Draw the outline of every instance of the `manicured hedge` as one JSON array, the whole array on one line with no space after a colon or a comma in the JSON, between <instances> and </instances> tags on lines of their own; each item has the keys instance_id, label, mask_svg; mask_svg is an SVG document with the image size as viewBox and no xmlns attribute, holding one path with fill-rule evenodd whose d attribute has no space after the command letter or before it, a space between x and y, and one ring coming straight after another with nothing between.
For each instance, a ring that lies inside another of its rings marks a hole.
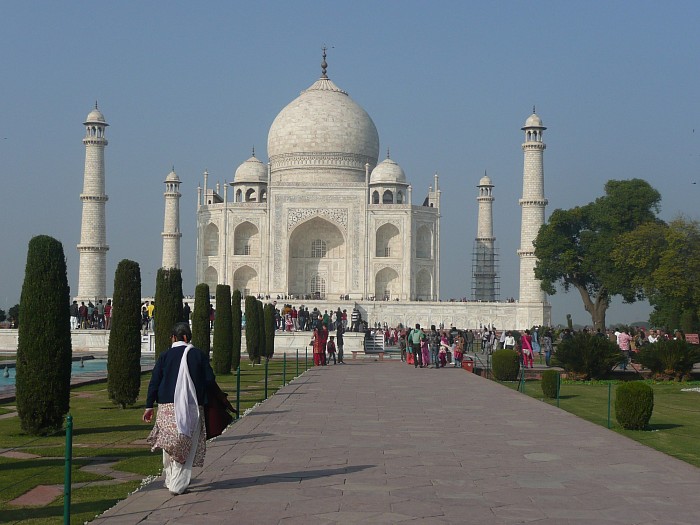
<instances>
[{"instance_id":1,"label":"manicured hedge","mask_svg":"<svg viewBox=\"0 0 700 525\"><path fill-rule=\"evenodd\" d=\"M203 352L209 356L211 344L211 337L209 308L210 304L210 290L208 284L204 283L199 283L195 289L195 300L191 323L192 335L192 344Z\"/></svg>"},{"instance_id":2,"label":"manicured hedge","mask_svg":"<svg viewBox=\"0 0 700 525\"><path fill-rule=\"evenodd\" d=\"M582 380L601 379L609 375L613 368L622 361L623 356L617 345L606 338L584 333L577 333L571 338L563 341L558 345L555 357L556 361L568 372Z\"/></svg>"},{"instance_id":3,"label":"manicured hedge","mask_svg":"<svg viewBox=\"0 0 700 525\"><path fill-rule=\"evenodd\" d=\"M116 404L124 408L135 403L139 395L141 379L141 318L140 314L141 294L141 277L139 263L125 259L118 264L115 274L112 323L108 346L108 360L107 364L108 378L107 386L109 398Z\"/></svg>"},{"instance_id":4,"label":"manicured hedge","mask_svg":"<svg viewBox=\"0 0 700 525\"><path fill-rule=\"evenodd\" d=\"M494 378L501 381L514 381L517 379L520 368L520 362L518 353L515 350L507 349L498 350L492 354L492 363Z\"/></svg>"},{"instance_id":5,"label":"manicured hedge","mask_svg":"<svg viewBox=\"0 0 700 525\"><path fill-rule=\"evenodd\" d=\"M217 310L214 325L212 367L216 375L231 373L232 351L232 340L233 336L232 331L231 308L231 293L229 285L223 285L219 284L216 288L216 298Z\"/></svg>"},{"instance_id":6,"label":"manicured hedge","mask_svg":"<svg viewBox=\"0 0 700 525\"><path fill-rule=\"evenodd\" d=\"M639 382L630 382L618 386L616 390L615 409L616 418L619 424L624 428L630 430L641 430L647 427L653 411L654 401L653 389L649 385Z\"/></svg>"},{"instance_id":7,"label":"manicured hedge","mask_svg":"<svg viewBox=\"0 0 700 525\"><path fill-rule=\"evenodd\" d=\"M33 435L48 434L62 427L64 417L69 410L72 346L71 339L69 306L70 302L66 263L62 244L52 237L41 235L31 239L28 246L24 280L21 291L16 368L16 403L22 430Z\"/></svg>"}]
</instances>

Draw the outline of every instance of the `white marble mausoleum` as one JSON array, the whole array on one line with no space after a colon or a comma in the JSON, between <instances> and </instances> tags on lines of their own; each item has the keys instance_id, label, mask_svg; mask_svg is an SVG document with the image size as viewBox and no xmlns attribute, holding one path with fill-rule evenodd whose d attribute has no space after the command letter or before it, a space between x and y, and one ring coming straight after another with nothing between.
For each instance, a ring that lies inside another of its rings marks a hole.
<instances>
[{"instance_id":1,"label":"white marble mausoleum","mask_svg":"<svg viewBox=\"0 0 700 525\"><path fill-rule=\"evenodd\" d=\"M245 294L336 300L342 297L355 300L436 301L439 293L440 193L437 174L432 186L414 200L413 190L402 168L389 155L379 163L379 137L375 124L365 110L327 77L324 52L321 77L284 108L274 120L269 130L267 145L268 164L254 155L238 167L231 183L211 188L205 171L203 187L198 190L196 281L208 283L212 292L217 284L227 284Z\"/></svg>"}]
</instances>

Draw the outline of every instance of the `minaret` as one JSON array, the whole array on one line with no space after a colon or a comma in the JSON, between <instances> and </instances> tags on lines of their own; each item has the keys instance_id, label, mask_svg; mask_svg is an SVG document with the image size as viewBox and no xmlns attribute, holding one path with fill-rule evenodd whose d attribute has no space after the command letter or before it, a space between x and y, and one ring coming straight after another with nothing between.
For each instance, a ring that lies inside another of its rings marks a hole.
<instances>
[{"instance_id":1,"label":"minaret","mask_svg":"<svg viewBox=\"0 0 700 525\"><path fill-rule=\"evenodd\" d=\"M473 270L473 299L479 301L498 301L497 275L495 245L495 238L493 234L493 203L495 199L493 195L493 185L486 172L477 185L478 191L478 215L477 236L475 240L472 266Z\"/></svg>"},{"instance_id":2,"label":"minaret","mask_svg":"<svg viewBox=\"0 0 700 525\"><path fill-rule=\"evenodd\" d=\"M106 242L105 202L109 199L105 193L105 175L104 148L109 144L105 136L105 130L108 125L95 102L95 107L88 115L85 122L86 134L83 143L86 149L83 191L80 196L82 203L81 237L77 247L79 254L79 278L77 299L87 301L106 299L106 253L109 248Z\"/></svg>"},{"instance_id":3,"label":"minaret","mask_svg":"<svg viewBox=\"0 0 700 525\"><path fill-rule=\"evenodd\" d=\"M180 181L174 169L167 176L165 181L166 189L164 195L165 201L164 228L162 233L163 243L162 266L165 269L180 268L180 241L182 234L180 230L179 217Z\"/></svg>"},{"instance_id":4,"label":"minaret","mask_svg":"<svg viewBox=\"0 0 700 525\"><path fill-rule=\"evenodd\" d=\"M525 125L522 129L525 133L525 141L522 145L524 156L523 183L523 195L519 202L522 208L521 231L521 243L518 252L520 259L520 280L519 301L523 303L545 303L545 294L534 274L536 262L533 243L541 227L544 223L545 207L548 203L544 196L544 184L543 153L546 147L542 140L543 131L547 129L533 108L533 113L526 121Z\"/></svg>"}]
</instances>

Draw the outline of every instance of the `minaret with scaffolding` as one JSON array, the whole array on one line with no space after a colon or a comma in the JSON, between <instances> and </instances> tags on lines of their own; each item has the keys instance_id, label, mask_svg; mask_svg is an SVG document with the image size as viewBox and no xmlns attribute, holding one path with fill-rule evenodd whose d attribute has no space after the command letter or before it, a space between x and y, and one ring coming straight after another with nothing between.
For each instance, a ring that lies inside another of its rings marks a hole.
<instances>
[{"instance_id":1,"label":"minaret with scaffolding","mask_svg":"<svg viewBox=\"0 0 700 525\"><path fill-rule=\"evenodd\" d=\"M478 215L477 236L474 243L472 265L472 298L477 301L484 301L489 302L498 301L500 290L498 272L498 258L493 231L493 203L495 199L493 195L493 184L485 172L478 185Z\"/></svg>"}]
</instances>

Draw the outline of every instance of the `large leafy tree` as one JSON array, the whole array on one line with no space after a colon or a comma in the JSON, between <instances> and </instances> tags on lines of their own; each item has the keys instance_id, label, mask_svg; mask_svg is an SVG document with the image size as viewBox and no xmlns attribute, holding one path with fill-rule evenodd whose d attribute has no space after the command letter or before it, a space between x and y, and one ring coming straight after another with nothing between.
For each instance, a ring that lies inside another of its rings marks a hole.
<instances>
[{"instance_id":1,"label":"large leafy tree","mask_svg":"<svg viewBox=\"0 0 700 525\"><path fill-rule=\"evenodd\" d=\"M214 372L218 375L231 373L233 337L232 331L231 306L231 294L230 285L220 285L216 286L216 294L217 314L215 319L213 343L213 353L212 365Z\"/></svg>"},{"instance_id":2,"label":"large leafy tree","mask_svg":"<svg viewBox=\"0 0 700 525\"><path fill-rule=\"evenodd\" d=\"M700 222L679 216L668 224L658 223L649 223L629 233L622 235L612 255L615 264L633 276L635 286L640 287L654 308L651 318L653 324L671 329L680 328L686 332L692 332L699 329L698 315L700 311Z\"/></svg>"},{"instance_id":3,"label":"large leafy tree","mask_svg":"<svg viewBox=\"0 0 700 525\"><path fill-rule=\"evenodd\" d=\"M581 296L585 308L589 313L596 328L605 328L605 316L612 297L620 295L625 302L632 302L643 297L644 293L637 280L625 269L614 263L613 252L622 236L648 224L661 223L657 217L661 197L658 191L641 179L621 180L609 180L605 186L605 195L588 204L567 210L556 209L546 224L542 226L534 243L537 262L534 275L541 281L542 289L551 295L555 293L557 283L567 292L573 287Z\"/></svg>"},{"instance_id":4,"label":"large leafy tree","mask_svg":"<svg viewBox=\"0 0 700 525\"><path fill-rule=\"evenodd\" d=\"M70 300L66 264L62 244L54 238L42 235L32 238L29 243L25 273L20 300L21 308L20 312L16 369L16 401L21 427L25 432L35 435L44 435L61 428L64 416L69 409L72 348L69 307Z\"/></svg>"},{"instance_id":5,"label":"large leafy tree","mask_svg":"<svg viewBox=\"0 0 700 525\"><path fill-rule=\"evenodd\" d=\"M108 395L111 400L123 408L134 404L138 397L140 388L141 372L140 360L141 356L141 318L140 314L141 292L141 279L139 263L124 258L118 265L115 273L112 324L108 346Z\"/></svg>"},{"instance_id":6,"label":"large leafy tree","mask_svg":"<svg viewBox=\"0 0 700 525\"><path fill-rule=\"evenodd\" d=\"M173 327L176 323L181 322L183 315L183 304L182 281L181 270L173 268L167 269L162 268L158 270L156 285L154 320L155 324L155 331L156 358L171 345L170 340Z\"/></svg>"},{"instance_id":7,"label":"large leafy tree","mask_svg":"<svg viewBox=\"0 0 700 525\"><path fill-rule=\"evenodd\" d=\"M204 283L199 283L195 289L195 299L194 310L192 314L192 344L208 356L209 356L211 344L211 337L209 313L210 297L210 292L208 284Z\"/></svg>"}]
</instances>

